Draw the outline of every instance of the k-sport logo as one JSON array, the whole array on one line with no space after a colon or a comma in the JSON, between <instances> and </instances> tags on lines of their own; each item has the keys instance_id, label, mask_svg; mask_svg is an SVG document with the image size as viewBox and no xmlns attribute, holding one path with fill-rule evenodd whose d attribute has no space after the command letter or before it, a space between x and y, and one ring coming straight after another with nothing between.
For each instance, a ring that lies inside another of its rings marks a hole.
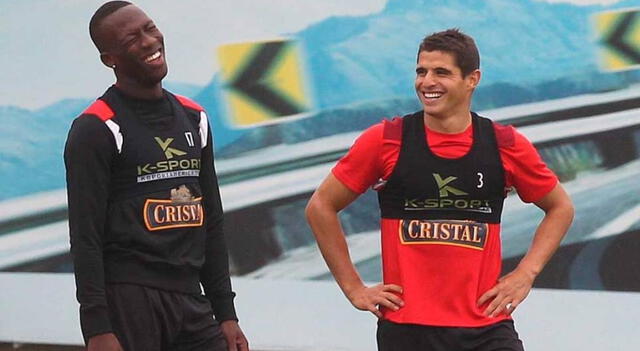
<instances>
[{"instance_id":1,"label":"k-sport logo","mask_svg":"<svg viewBox=\"0 0 640 351\"><path fill-rule=\"evenodd\" d=\"M448 185L458 178L454 176L450 176L444 179L443 179L441 175L437 173L432 173L433 176L437 184L439 191L439 195L441 198L448 197L450 193L458 196L467 195L469 194L452 186Z\"/></svg>"},{"instance_id":2,"label":"k-sport logo","mask_svg":"<svg viewBox=\"0 0 640 351\"><path fill-rule=\"evenodd\" d=\"M453 186L454 181L459 178L455 176L448 176L444 177L437 173L432 173L438 189L438 196L433 198L405 198L404 205L404 209L412 211L437 210L459 210L471 212L488 213L493 212L488 199L475 199L470 197L468 193ZM484 185L484 174L478 171L478 181L477 188L482 188Z\"/></svg>"},{"instance_id":3,"label":"k-sport logo","mask_svg":"<svg viewBox=\"0 0 640 351\"><path fill-rule=\"evenodd\" d=\"M137 182L139 183L171 178L190 177L199 177L200 159L196 158L187 159L183 158L173 159L176 157L185 155L188 153L170 146L175 138L169 138L163 139L159 137L153 137L164 153L166 159L152 163L143 164L137 166ZM188 136L185 132L185 136L189 145L193 144L193 137L189 132Z\"/></svg>"},{"instance_id":4,"label":"k-sport logo","mask_svg":"<svg viewBox=\"0 0 640 351\"><path fill-rule=\"evenodd\" d=\"M162 138L156 137L155 136L155 140L159 145L164 152L165 156L167 159L171 159L175 156L181 156L186 154L186 152L177 149L172 147L170 147L170 145L174 140L174 138L168 138L165 140L160 139Z\"/></svg>"}]
</instances>

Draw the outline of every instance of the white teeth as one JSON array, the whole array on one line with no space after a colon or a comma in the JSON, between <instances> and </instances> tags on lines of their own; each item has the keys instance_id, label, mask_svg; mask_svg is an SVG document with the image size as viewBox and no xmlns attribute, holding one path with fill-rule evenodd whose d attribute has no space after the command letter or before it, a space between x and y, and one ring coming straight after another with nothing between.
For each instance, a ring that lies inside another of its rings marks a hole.
<instances>
[{"instance_id":1,"label":"white teeth","mask_svg":"<svg viewBox=\"0 0 640 351\"><path fill-rule=\"evenodd\" d=\"M425 98L438 98L443 95L441 94L443 93L424 93Z\"/></svg>"},{"instance_id":2,"label":"white teeth","mask_svg":"<svg viewBox=\"0 0 640 351\"><path fill-rule=\"evenodd\" d=\"M146 62L148 63L160 57L161 54L160 51L157 51L156 53L146 58L145 61Z\"/></svg>"}]
</instances>

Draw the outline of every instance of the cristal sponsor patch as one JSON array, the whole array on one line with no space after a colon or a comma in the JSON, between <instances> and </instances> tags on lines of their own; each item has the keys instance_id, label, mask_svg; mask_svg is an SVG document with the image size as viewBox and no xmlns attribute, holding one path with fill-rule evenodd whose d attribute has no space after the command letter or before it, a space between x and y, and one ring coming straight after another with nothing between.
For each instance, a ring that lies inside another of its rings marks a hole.
<instances>
[{"instance_id":1,"label":"cristal sponsor patch","mask_svg":"<svg viewBox=\"0 0 640 351\"><path fill-rule=\"evenodd\" d=\"M488 232L488 224L471 221L455 220L399 220L399 234L402 244L439 244L461 246L476 249L483 250L485 245Z\"/></svg>"},{"instance_id":2,"label":"cristal sponsor patch","mask_svg":"<svg viewBox=\"0 0 640 351\"><path fill-rule=\"evenodd\" d=\"M203 225L204 214L201 197L195 198L192 197L187 187L183 185L177 188L171 190L171 199L147 199L144 206L143 213L144 220L146 227L149 231L155 231L165 229L185 227L195 227Z\"/></svg>"}]
</instances>

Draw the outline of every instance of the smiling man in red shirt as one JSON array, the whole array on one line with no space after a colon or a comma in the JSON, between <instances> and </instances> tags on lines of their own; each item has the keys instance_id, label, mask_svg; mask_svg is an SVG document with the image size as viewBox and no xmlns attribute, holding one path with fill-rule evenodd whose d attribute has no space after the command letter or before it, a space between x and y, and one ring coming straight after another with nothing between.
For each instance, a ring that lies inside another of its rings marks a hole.
<instances>
[{"instance_id":1,"label":"smiling man in red shirt","mask_svg":"<svg viewBox=\"0 0 640 351\"><path fill-rule=\"evenodd\" d=\"M499 125L470 111L472 95L480 80L479 55L473 39L455 28L427 36L419 46L416 70L415 89L424 110L372 126L361 135L312 196L305 212L326 262L343 292L356 308L370 311L379 318L377 339L379 350L522 350L523 346L515 330L510 315L527 296L536 277L558 247L573 218L573 206L567 194L529 141L512 127ZM370 187L378 192L381 216L383 283L369 287L362 282L350 258L337 213ZM545 212L529 250L515 270L500 278L501 254L500 223L504 197L514 187L523 201L533 203Z\"/></svg>"}]
</instances>

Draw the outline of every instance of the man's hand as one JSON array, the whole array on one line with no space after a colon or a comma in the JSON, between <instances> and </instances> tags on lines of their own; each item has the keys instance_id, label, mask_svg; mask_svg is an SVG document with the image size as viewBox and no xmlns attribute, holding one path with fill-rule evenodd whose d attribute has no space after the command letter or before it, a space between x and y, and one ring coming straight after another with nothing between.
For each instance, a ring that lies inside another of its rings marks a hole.
<instances>
[{"instance_id":1,"label":"man's hand","mask_svg":"<svg viewBox=\"0 0 640 351\"><path fill-rule=\"evenodd\" d=\"M494 317L502 313L510 315L527 296L531 290L535 276L533 273L529 273L522 269L518 268L498 280L498 284L481 296L477 303L479 307L491 300L488 306L483 313L487 316Z\"/></svg>"},{"instance_id":2,"label":"man's hand","mask_svg":"<svg viewBox=\"0 0 640 351\"><path fill-rule=\"evenodd\" d=\"M87 351L124 351L114 333L107 333L93 336L89 339L88 344Z\"/></svg>"},{"instance_id":3,"label":"man's hand","mask_svg":"<svg viewBox=\"0 0 640 351\"><path fill-rule=\"evenodd\" d=\"M242 331L239 326L237 321L233 320L228 320L220 323L221 329L224 336L227 342L227 347L229 351L249 351L248 342Z\"/></svg>"},{"instance_id":4,"label":"man's hand","mask_svg":"<svg viewBox=\"0 0 640 351\"><path fill-rule=\"evenodd\" d=\"M353 305L355 307L360 310L371 312L379 318L383 318L379 307L384 307L396 311L404 305L403 300L396 294L402 294L402 289L400 286L392 284L382 285L384 284L379 284L372 287L362 286L351 291L347 295L347 297Z\"/></svg>"}]
</instances>

